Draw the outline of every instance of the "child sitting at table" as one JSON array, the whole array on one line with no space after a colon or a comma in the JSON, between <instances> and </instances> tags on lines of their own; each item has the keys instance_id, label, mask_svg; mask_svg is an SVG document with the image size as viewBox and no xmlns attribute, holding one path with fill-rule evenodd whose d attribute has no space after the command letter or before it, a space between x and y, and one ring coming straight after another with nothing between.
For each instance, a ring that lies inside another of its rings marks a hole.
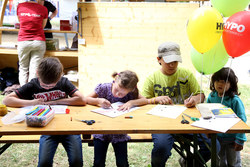
<instances>
[{"instance_id":1,"label":"child sitting at table","mask_svg":"<svg viewBox=\"0 0 250 167\"><path fill-rule=\"evenodd\" d=\"M58 58L47 57L42 60L38 67L37 72L38 77L33 79L29 82L20 88L8 95L3 99L3 103L8 106L13 107L20 107L38 105L48 105L46 104L55 105L63 104L66 105L85 105L86 103L84 96L80 92L66 77L62 77L63 73L63 67ZM63 143L62 144L67 152L69 163L70 166L79 167L83 167L82 150L82 144L80 135L43 135L40 137L39 158L38 167L49 167L53 165L53 158L59 143Z\"/></svg>"},{"instance_id":2,"label":"child sitting at table","mask_svg":"<svg viewBox=\"0 0 250 167\"><path fill-rule=\"evenodd\" d=\"M147 104L147 99L140 95L137 87L138 79L137 74L129 70L118 73L114 73L112 76L116 79L111 83L104 83L97 85L94 92L87 96L87 103L93 105L98 105L104 108L111 108L111 103L120 102L126 103L121 106L117 109L122 111L129 110L131 107L136 106L143 105ZM94 134L94 167L105 167L105 162L108 146L111 141L115 152L116 160L116 165L119 167L125 167L129 166L127 156L127 141L131 138L126 134Z\"/></svg>"},{"instance_id":3,"label":"child sitting at table","mask_svg":"<svg viewBox=\"0 0 250 167\"><path fill-rule=\"evenodd\" d=\"M221 103L226 106L231 108L242 121L246 122L247 118L246 117L244 105L239 97L238 87L237 85L238 79L234 72L231 68L222 68L222 69L212 75L210 86L211 91L212 91L209 95L207 101L209 103ZM243 145L246 140L246 138L245 133L239 133L235 134L227 133L218 133L217 135L220 143L221 145L221 149L219 153L219 166L241 166L241 160L240 151L243 150Z\"/></svg>"}]
</instances>

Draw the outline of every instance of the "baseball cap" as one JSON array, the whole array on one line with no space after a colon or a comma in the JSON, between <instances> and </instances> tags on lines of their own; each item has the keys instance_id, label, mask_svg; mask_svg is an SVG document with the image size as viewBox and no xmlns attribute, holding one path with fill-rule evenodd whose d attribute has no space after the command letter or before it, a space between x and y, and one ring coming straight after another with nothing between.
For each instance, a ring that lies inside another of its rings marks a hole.
<instances>
[{"instance_id":1,"label":"baseball cap","mask_svg":"<svg viewBox=\"0 0 250 167\"><path fill-rule=\"evenodd\" d=\"M177 43L173 42L164 42L166 43L162 43L158 48L158 57L162 57L165 63L170 63L175 61L182 62L181 54L180 51L180 47Z\"/></svg>"}]
</instances>

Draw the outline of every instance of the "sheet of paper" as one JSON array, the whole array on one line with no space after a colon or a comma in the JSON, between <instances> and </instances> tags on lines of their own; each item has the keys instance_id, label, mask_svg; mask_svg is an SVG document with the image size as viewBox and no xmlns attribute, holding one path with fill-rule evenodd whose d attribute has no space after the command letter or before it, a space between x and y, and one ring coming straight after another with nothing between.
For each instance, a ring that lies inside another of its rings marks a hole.
<instances>
[{"instance_id":1,"label":"sheet of paper","mask_svg":"<svg viewBox=\"0 0 250 167\"><path fill-rule=\"evenodd\" d=\"M183 106L171 105L157 105L149 111L148 110L147 114L155 115L157 116L171 118L176 119L181 113L187 109L187 108Z\"/></svg>"},{"instance_id":2,"label":"sheet of paper","mask_svg":"<svg viewBox=\"0 0 250 167\"><path fill-rule=\"evenodd\" d=\"M207 129L217 131L222 132L224 133L234 125L240 121L240 119L238 118L214 118L207 120L200 118L200 120L193 123L190 125L194 126Z\"/></svg>"},{"instance_id":3,"label":"sheet of paper","mask_svg":"<svg viewBox=\"0 0 250 167\"><path fill-rule=\"evenodd\" d=\"M66 105L51 105L52 110L56 111L55 112L55 114L66 114L66 110L68 106Z\"/></svg>"},{"instance_id":4,"label":"sheet of paper","mask_svg":"<svg viewBox=\"0 0 250 167\"><path fill-rule=\"evenodd\" d=\"M120 107L118 106L120 106L124 104L125 103L119 102L115 102L117 103L113 103L111 104L112 108L104 109L105 108L100 108L92 110L92 111L97 113L100 114L110 117L114 118L115 117L128 113L135 110L139 108L140 107L134 107L129 110L123 111L116 110Z\"/></svg>"}]
</instances>

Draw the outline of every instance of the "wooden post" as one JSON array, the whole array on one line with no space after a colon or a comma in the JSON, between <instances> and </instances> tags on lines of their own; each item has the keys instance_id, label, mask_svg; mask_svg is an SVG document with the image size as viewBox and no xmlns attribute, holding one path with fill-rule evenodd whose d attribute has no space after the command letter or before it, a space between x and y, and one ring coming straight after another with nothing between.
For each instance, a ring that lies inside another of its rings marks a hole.
<instances>
[{"instance_id":1,"label":"wooden post","mask_svg":"<svg viewBox=\"0 0 250 167\"><path fill-rule=\"evenodd\" d=\"M3 23L3 21L4 15L8 0L3 0L1 11L0 16L0 27L2 27ZM2 42L2 31L0 31L0 45Z\"/></svg>"}]
</instances>

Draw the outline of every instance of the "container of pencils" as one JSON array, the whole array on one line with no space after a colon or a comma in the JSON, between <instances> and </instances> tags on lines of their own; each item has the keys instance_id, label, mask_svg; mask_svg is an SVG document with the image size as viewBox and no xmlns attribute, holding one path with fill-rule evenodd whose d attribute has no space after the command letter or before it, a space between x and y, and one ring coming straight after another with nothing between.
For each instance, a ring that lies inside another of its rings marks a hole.
<instances>
[{"instance_id":1,"label":"container of pencils","mask_svg":"<svg viewBox=\"0 0 250 167\"><path fill-rule=\"evenodd\" d=\"M40 127L46 126L54 117L55 113L54 110L53 110L49 107L39 107L37 106L33 108L30 112L26 113L26 122L27 126L31 126Z\"/></svg>"}]
</instances>

